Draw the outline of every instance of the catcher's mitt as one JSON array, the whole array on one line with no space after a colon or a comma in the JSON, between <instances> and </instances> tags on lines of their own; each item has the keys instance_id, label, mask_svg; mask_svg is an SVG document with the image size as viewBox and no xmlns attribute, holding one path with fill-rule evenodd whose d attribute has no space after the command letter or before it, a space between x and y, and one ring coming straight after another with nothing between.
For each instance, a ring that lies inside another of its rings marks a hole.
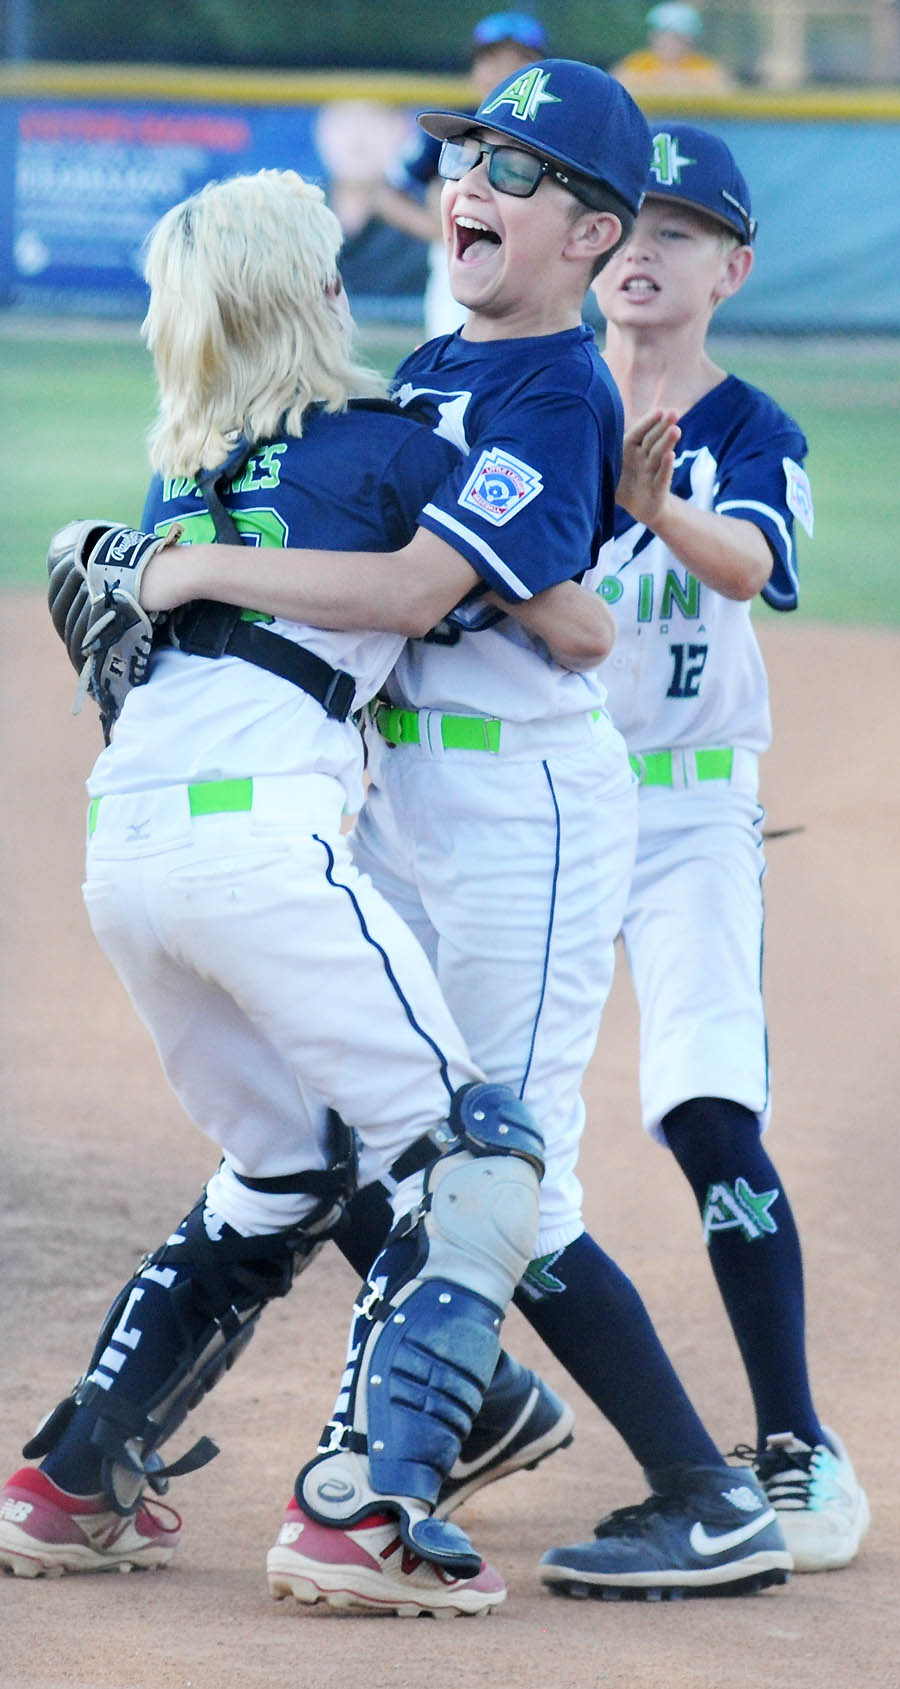
<instances>
[{"instance_id":1,"label":"catcher's mitt","mask_svg":"<svg viewBox=\"0 0 900 1689\"><path fill-rule=\"evenodd\" d=\"M48 600L52 621L80 678L73 710L77 714L86 691L98 702L105 743L109 743L111 730L129 690L147 680L155 632L162 618L143 609L139 602L140 577L155 552L177 541L183 531L176 523L163 538L100 519L72 521L53 535L48 552Z\"/></svg>"}]
</instances>

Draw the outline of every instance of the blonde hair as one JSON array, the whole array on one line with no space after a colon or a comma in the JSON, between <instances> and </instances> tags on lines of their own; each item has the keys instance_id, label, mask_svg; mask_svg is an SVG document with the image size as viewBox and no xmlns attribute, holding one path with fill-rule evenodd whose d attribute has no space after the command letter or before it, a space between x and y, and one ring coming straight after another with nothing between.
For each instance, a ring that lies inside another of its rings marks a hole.
<instances>
[{"instance_id":1,"label":"blonde hair","mask_svg":"<svg viewBox=\"0 0 900 1689\"><path fill-rule=\"evenodd\" d=\"M154 357L159 397L157 415L148 435L151 464L160 474L192 476L223 461L241 434L254 444L282 433L301 436L304 411L316 401L332 412L342 411L351 397L383 396L386 384L376 372L353 361L350 317L334 302L341 285L337 264L342 231L321 190L292 171L264 170L210 184L166 213L150 235L144 271L151 297L141 332Z\"/></svg>"}]
</instances>

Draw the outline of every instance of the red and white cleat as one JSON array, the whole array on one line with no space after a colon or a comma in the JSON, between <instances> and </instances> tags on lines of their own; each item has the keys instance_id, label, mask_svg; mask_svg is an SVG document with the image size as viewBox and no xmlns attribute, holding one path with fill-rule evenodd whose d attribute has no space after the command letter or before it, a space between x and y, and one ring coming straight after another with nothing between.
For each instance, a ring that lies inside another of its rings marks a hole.
<instances>
[{"instance_id":1,"label":"red and white cleat","mask_svg":"<svg viewBox=\"0 0 900 1689\"><path fill-rule=\"evenodd\" d=\"M25 1467L13 1475L0 1491L0 1566L20 1577L58 1576L67 1573L154 1568L167 1564L177 1548L182 1520L174 1510L145 1495L134 1514L126 1517L110 1509L105 1495L89 1498L68 1495L38 1468Z\"/></svg>"},{"instance_id":2,"label":"red and white cleat","mask_svg":"<svg viewBox=\"0 0 900 1689\"><path fill-rule=\"evenodd\" d=\"M433 1615L437 1617L485 1614L505 1599L506 1587L496 1569L483 1563L476 1577L464 1578L419 1557L402 1542L396 1519L381 1513L351 1527L323 1526L309 1518L291 1498L277 1540L267 1557L268 1590L276 1601L291 1596L305 1604L324 1602L336 1609L392 1612L401 1616Z\"/></svg>"}]
</instances>

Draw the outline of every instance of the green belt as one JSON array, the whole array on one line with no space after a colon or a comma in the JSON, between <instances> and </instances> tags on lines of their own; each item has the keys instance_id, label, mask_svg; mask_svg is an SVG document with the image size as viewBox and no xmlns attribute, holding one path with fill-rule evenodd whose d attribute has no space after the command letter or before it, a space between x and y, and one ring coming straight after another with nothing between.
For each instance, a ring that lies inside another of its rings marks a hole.
<instances>
[{"instance_id":1,"label":"green belt","mask_svg":"<svg viewBox=\"0 0 900 1689\"><path fill-rule=\"evenodd\" d=\"M207 781L188 784L187 791L190 815L195 816L252 810L253 801L253 778L238 778L229 780ZM88 813L88 833L91 837L96 829L98 812L102 798L98 797L91 800Z\"/></svg>"},{"instance_id":2,"label":"green belt","mask_svg":"<svg viewBox=\"0 0 900 1689\"><path fill-rule=\"evenodd\" d=\"M437 711L428 711L431 718L440 721L441 742L444 748L500 753L503 724L501 719L441 714ZM421 744L420 717L417 711L378 703L370 707L372 719L382 737L392 745ZM600 718L600 711L589 712L595 721Z\"/></svg>"},{"instance_id":3,"label":"green belt","mask_svg":"<svg viewBox=\"0 0 900 1689\"><path fill-rule=\"evenodd\" d=\"M456 749L486 751L495 754L499 753L502 723L499 719L448 715L440 716L442 745L446 749ZM418 712L388 705L378 704L373 707L372 716L379 733L391 744L420 744L420 721Z\"/></svg>"},{"instance_id":4,"label":"green belt","mask_svg":"<svg viewBox=\"0 0 900 1689\"><path fill-rule=\"evenodd\" d=\"M674 787L673 757L680 755L692 757L697 781L728 779L732 776L734 752L732 747L726 747L675 752L669 750L629 756L631 766L641 785Z\"/></svg>"}]
</instances>

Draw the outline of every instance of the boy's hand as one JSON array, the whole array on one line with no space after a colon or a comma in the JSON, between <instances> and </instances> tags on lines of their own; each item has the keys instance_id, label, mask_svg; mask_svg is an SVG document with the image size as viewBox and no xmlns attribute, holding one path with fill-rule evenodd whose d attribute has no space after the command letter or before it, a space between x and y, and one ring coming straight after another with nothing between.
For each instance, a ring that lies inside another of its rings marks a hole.
<instances>
[{"instance_id":1,"label":"boy's hand","mask_svg":"<svg viewBox=\"0 0 900 1689\"><path fill-rule=\"evenodd\" d=\"M647 413L625 432L622 470L617 489L617 502L635 518L651 529L655 529L669 493L675 460L675 448L681 436L676 413L657 408Z\"/></svg>"}]
</instances>

